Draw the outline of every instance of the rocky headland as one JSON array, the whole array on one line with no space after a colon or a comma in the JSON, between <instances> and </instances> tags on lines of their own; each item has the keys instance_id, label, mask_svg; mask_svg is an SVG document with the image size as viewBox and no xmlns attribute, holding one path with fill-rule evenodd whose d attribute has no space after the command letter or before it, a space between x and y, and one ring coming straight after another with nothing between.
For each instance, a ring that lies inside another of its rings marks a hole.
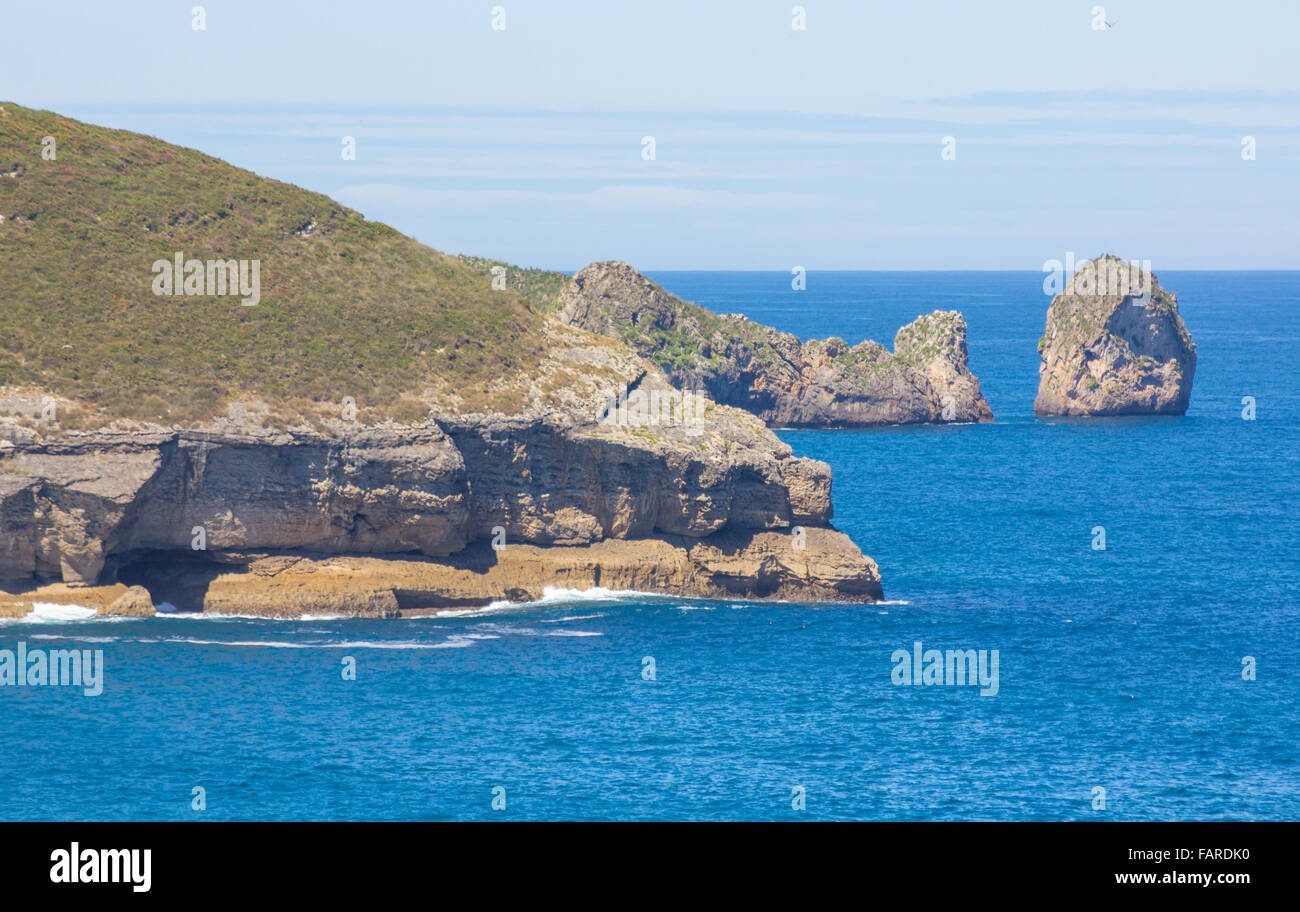
<instances>
[{"instance_id":1,"label":"rocky headland","mask_svg":"<svg viewBox=\"0 0 1300 912\"><path fill-rule=\"evenodd\" d=\"M989 421L993 417L976 377L969 371L965 320L959 312L941 310L919 317L896 333L893 351L870 339L852 346L840 338L806 341L735 314L719 315L674 296L628 264L618 261L593 263L573 276L517 268L487 260L465 258L472 266L486 272L494 268L531 300L566 324L621 340L661 369L673 385L682 390L705 390L713 400L750 411L774 427L859 427L904 424Z\"/></svg>"},{"instance_id":2,"label":"rocky headland","mask_svg":"<svg viewBox=\"0 0 1300 912\"><path fill-rule=\"evenodd\" d=\"M482 274L327 199L148 137L105 129L7 103L0 106L0 157L21 164L0 180L0 284L6 299L0 311L0 616L20 616L39 603L80 604L111 614L146 615L166 601L181 610L283 616L314 614L389 616L539 597L547 587L628 589L686 596L868 602L882 598L879 569L847 536L831 527L830 470L824 463L796 456L753 414L706 397L683 396L660 368L618 338L601 336L543 314L515 289L495 289ZM160 294L151 266L179 254L200 258L258 259L262 282L255 307L198 282ZM39 157L44 135L60 136L58 163Z\"/></svg>"},{"instance_id":3,"label":"rocky headland","mask_svg":"<svg viewBox=\"0 0 1300 912\"><path fill-rule=\"evenodd\" d=\"M1040 342L1040 384L1033 408L1038 415L1087 416L1134 415L1183 415L1188 408L1196 364L1196 347L1178 311L1176 295L1162 288L1153 274L1130 262L1106 255L1082 264L1049 306L1045 332Z\"/></svg>"}]
</instances>

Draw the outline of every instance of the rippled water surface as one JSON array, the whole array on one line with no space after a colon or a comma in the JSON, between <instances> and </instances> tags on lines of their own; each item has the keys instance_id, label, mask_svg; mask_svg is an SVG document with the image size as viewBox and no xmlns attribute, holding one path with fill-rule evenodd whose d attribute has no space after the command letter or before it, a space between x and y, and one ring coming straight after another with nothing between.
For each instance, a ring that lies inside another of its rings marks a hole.
<instances>
[{"instance_id":1,"label":"rippled water surface","mask_svg":"<svg viewBox=\"0 0 1300 912\"><path fill-rule=\"evenodd\" d=\"M984 426L780 433L799 452L831 463L837 524L881 564L888 603L869 606L817 606L558 593L533 605L401 621L37 617L0 623L0 647L103 649L106 672L102 696L65 688L0 688L0 819L612 819L1193 819L1300 818L1300 516L1300 273L1161 273L1200 348L1192 407L1185 418L1070 421L1032 418L1044 310L1040 275L1029 273L810 273L807 292L791 292L788 273L656 273L668 289L722 312L737 311L804 336L884 340L920 312L959 308L969 321L971 359L998 421ZM924 648L999 650L998 694L982 697L975 686L895 686L891 656L920 640ZM1241 420L1244 396L1256 398L1257 421ZM1257 680L1242 680L1243 657L1254 658ZM194 788L205 789L207 810L191 809ZM1106 550L1092 549L1096 526L1106 529ZM806 809L791 807L795 788L804 789ZM355 682L340 672L355 659Z\"/></svg>"}]
</instances>

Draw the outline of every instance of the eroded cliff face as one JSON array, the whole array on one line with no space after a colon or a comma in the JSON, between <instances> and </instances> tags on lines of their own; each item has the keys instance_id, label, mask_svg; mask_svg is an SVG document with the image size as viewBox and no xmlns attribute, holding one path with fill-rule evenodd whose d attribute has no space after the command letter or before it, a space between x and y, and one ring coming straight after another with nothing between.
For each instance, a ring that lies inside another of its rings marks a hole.
<instances>
[{"instance_id":1,"label":"eroded cliff face","mask_svg":"<svg viewBox=\"0 0 1300 912\"><path fill-rule=\"evenodd\" d=\"M893 353L873 340L850 346L840 338L801 342L797 337L734 315L719 316L676 298L624 262L602 262L581 270L557 298L557 317L564 323L622 340L661 369L677 388L706 390L714 400L751 411L772 426L833 427L992 420L992 413L967 365L966 324L959 312L939 311L921 317L898 332Z\"/></svg>"},{"instance_id":2,"label":"eroded cliff face","mask_svg":"<svg viewBox=\"0 0 1300 912\"><path fill-rule=\"evenodd\" d=\"M550 589L607 589L721 598L788 598L803 601L868 601L880 598L879 580L873 564L841 533L822 527L808 527L803 548L794 548L788 531L724 531L701 538L661 535L635 539L606 539L587 545L510 544L498 550L482 540L446 558L422 558L414 555L366 556L217 551L205 562L146 564L131 568L131 579L143 583L157 600L169 602L183 609L258 616L344 615L372 617L401 616L483 605L504 600L521 602L539 599ZM78 590L49 588L40 599L53 602L76 596ZM4 596L0 593L0 617L4 611Z\"/></svg>"},{"instance_id":3,"label":"eroded cliff face","mask_svg":"<svg viewBox=\"0 0 1300 912\"><path fill-rule=\"evenodd\" d=\"M469 514L464 460L437 426L400 433L368 429L334 439L309 432L284 433L232 425L205 430L126 433L80 433L17 447L0 463L0 579L57 577L68 583L97 583L110 556L146 550L178 551L248 547L339 552L403 552L447 554L465 547Z\"/></svg>"},{"instance_id":4,"label":"eroded cliff face","mask_svg":"<svg viewBox=\"0 0 1300 912\"><path fill-rule=\"evenodd\" d=\"M1183 415L1188 408L1196 364L1196 348L1178 312L1176 295L1162 289L1153 275L1117 257L1104 257L1083 263L1048 309L1046 329L1040 344L1040 384L1034 406L1035 414L1086 416L1149 414Z\"/></svg>"},{"instance_id":5,"label":"eroded cliff face","mask_svg":"<svg viewBox=\"0 0 1300 912\"><path fill-rule=\"evenodd\" d=\"M804 600L880 598L879 570L844 535L827 527L831 514L829 468L816 460L798 458L751 415L710 403L691 415L655 415L624 409L620 419L600 421L594 400L513 415L445 414L415 427L339 427L324 433L303 428L283 432L229 419L194 429L141 428L41 435L11 424L0 448L0 577L11 591L51 580L82 587L136 581L187 609L291 614L300 611L365 614L538 596L546 585L605 586L690 595L738 595ZM635 376L633 392L672 391L655 371Z\"/></svg>"}]
</instances>

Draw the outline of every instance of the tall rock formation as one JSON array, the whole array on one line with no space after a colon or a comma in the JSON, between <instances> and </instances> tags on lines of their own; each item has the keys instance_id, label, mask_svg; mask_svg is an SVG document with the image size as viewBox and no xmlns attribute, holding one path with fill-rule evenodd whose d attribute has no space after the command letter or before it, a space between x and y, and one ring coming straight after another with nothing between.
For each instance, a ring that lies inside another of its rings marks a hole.
<instances>
[{"instance_id":1,"label":"tall rock formation","mask_svg":"<svg viewBox=\"0 0 1300 912\"><path fill-rule=\"evenodd\" d=\"M1178 311L1176 296L1162 288L1153 274L1115 256L1105 256L1083 263L1048 308L1045 334L1038 344L1041 357L1039 389L1034 404L1035 414L1082 416L1131 415L1183 415L1188 407L1196 364L1196 347Z\"/></svg>"}]
</instances>

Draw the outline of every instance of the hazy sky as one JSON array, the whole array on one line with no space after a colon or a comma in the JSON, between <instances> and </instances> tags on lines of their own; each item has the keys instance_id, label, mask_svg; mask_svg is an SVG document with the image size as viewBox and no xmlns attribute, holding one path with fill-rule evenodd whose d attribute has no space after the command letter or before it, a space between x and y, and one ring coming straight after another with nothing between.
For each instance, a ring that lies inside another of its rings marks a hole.
<instances>
[{"instance_id":1,"label":"hazy sky","mask_svg":"<svg viewBox=\"0 0 1300 912\"><path fill-rule=\"evenodd\" d=\"M612 2L262 2L205 2L206 30L192 29L192 2L9 4L0 33L0 98L153 134L328 194L443 250L485 254L525 264L575 270L591 260L620 257L642 268L1039 268L1045 259L1110 251L1164 268L1300 268L1300 3L1295 0L1074 2L1067 0L932 2L804 2L807 30L794 30L791 2ZM356 137L356 161L341 159L341 137ZM1243 159L1243 137L1254 137L1256 160ZM955 160L942 158L944 136L955 139ZM494 7L505 8L505 30L493 29ZM1097 5L1113 27L1093 29ZM655 137L655 158L642 157L646 136Z\"/></svg>"}]
</instances>

